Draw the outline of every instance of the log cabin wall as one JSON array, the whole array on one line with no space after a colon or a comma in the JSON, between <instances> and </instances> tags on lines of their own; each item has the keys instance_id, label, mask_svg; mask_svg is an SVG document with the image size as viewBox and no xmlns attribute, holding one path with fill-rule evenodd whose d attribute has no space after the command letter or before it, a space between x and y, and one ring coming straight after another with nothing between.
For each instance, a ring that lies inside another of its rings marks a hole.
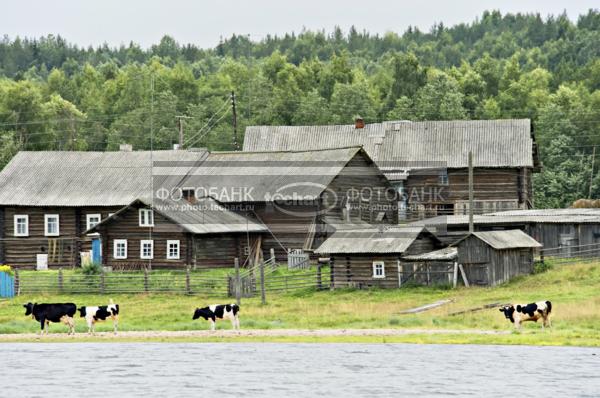
<instances>
[{"instance_id":1,"label":"log cabin wall","mask_svg":"<svg viewBox=\"0 0 600 398\"><path fill-rule=\"evenodd\" d=\"M443 184L440 176L444 170L435 170L417 171L410 174L404 184L406 194L408 199L407 204L410 211L411 219L432 217L438 215L461 214L468 214L468 169L464 168L447 169L447 184ZM527 168L475 168L473 173L474 193L474 210L476 214L506 210L524 209L531 208L533 204L532 191L531 170Z\"/></svg>"},{"instance_id":2,"label":"log cabin wall","mask_svg":"<svg viewBox=\"0 0 600 398\"><path fill-rule=\"evenodd\" d=\"M37 262L36 258L37 254L48 254L48 266L52 268L77 266L80 262L79 251L91 251L91 239L80 235L86 230L86 214L101 214L103 218L116 211L121 207L20 207L12 206L2 208L4 219L2 225L2 234L3 238L0 255L4 257L2 262L18 267L34 268ZM44 214L59 214L59 236L49 237L44 235ZM14 233L14 215L28 215L28 221L29 237L16 237Z\"/></svg>"},{"instance_id":3,"label":"log cabin wall","mask_svg":"<svg viewBox=\"0 0 600 398\"><path fill-rule=\"evenodd\" d=\"M327 190L322 196L322 207L326 216L331 216L341 219L347 219L344 215L347 201L350 201L350 209L349 213L350 221L358 220L374 224L383 223L396 224L398 220L397 201L395 191L387 179L369 158L360 151L350 160L345 168L333 180L329 185ZM385 218L377 219L381 212L385 213ZM330 190L335 192L335 196L326 194Z\"/></svg>"},{"instance_id":4,"label":"log cabin wall","mask_svg":"<svg viewBox=\"0 0 600 398\"><path fill-rule=\"evenodd\" d=\"M253 255L252 248L256 246L257 234L252 234L249 236L245 234L222 234L218 235L214 234L208 235L198 235L194 236L194 261L193 265L197 268L230 268L234 267L234 259L238 257L241 267L247 267ZM264 254L268 256L268 249Z\"/></svg>"},{"instance_id":5,"label":"log cabin wall","mask_svg":"<svg viewBox=\"0 0 600 398\"><path fill-rule=\"evenodd\" d=\"M346 288L350 287L363 288L373 287L386 288L398 288L398 266L400 259L400 254L335 254L331 256L333 280L333 288ZM373 261L384 261L385 278L374 278L373 273Z\"/></svg>"},{"instance_id":6,"label":"log cabin wall","mask_svg":"<svg viewBox=\"0 0 600 398\"><path fill-rule=\"evenodd\" d=\"M100 230L102 242L102 260L104 265L111 266L116 269L134 269L147 267L158 268L185 268L188 240L188 234L181 228L168 219L154 211L154 227L139 227L139 208L131 207L120 214L111 222L103 226ZM115 239L127 239L127 259L114 259L114 243ZM141 259L140 252L141 240L154 240L154 254L153 259ZM180 240L180 255L178 260L167 259L167 240Z\"/></svg>"}]
</instances>

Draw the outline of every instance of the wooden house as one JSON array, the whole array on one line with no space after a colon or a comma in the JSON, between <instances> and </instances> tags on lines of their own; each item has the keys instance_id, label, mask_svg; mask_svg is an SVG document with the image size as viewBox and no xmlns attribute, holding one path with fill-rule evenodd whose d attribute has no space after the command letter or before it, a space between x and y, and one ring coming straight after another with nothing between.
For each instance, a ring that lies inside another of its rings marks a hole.
<instances>
[{"instance_id":1,"label":"wooden house","mask_svg":"<svg viewBox=\"0 0 600 398\"><path fill-rule=\"evenodd\" d=\"M71 152L61 151L19 152L0 173L0 263L6 263L16 267L35 267L38 262L45 263L50 267L72 266L80 263L80 253L91 250L92 239L84 235L85 231L138 198L150 198L154 189L159 187L174 175L186 173L188 169L206 156L206 151L136 151L124 150L113 152Z\"/></svg>"},{"instance_id":2,"label":"wooden house","mask_svg":"<svg viewBox=\"0 0 600 398\"><path fill-rule=\"evenodd\" d=\"M255 251L262 234L267 231L266 227L248 218L228 210L212 198L207 197L190 200L156 200L152 203L144 200L136 200L89 229L86 233L99 233L102 249L102 265L118 269L170 268L179 267L206 268L233 267L235 258L240 259L243 266L254 257Z\"/></svg>"},{"instance_id":3,"label":"wooden house","mask_svg":"<svg viewBox=\"0 0 600 398\"><path fill-rule=\"evenodd\" d=\"M267 226L270 232L263 237L261 249L266 253L273 249L278 260L285 261L288 251L311 250L318 246L327 236L330 223L341 224L393 224L397 222L397 204L394 189L365 151L360 147L303 151L237 152L212 152L199 167L193 169L181 184L182 189L186 192L212 196L229 209Z\"/></svg>"},{"instance_id":4,"label":"wooden house","mask_svg":"<svg viewBox=\"0 0 600 398\"><path fill-rule=\"evenodd\" d=\"M544 256L571 257L587 257L600 255L600 209L573 209L535 209L498 212L474 216L474 227L476 231L519 229L523 231L543 245ZM419 221L409 224L413 226L424 226L431 230L446 244L450 244L464 238L468 233L468 216L440 216Z\"/></svg>"},{"instance_id":5,"label":"wooden house","mask_svg":"<svg viewBox=\"0 0 600 398\"><path fill-rule=\"evenodd\" d=\"M533 273L534 250L543 246L521 230L503 230L501 231L490 231L474 232L455 244L458 254L457 260L463 267L470 285L477 285L493 286L508 281L515 276Z\"/></svg>"},{"instance_id":6,"label":"wooden house","mask_svg":"<svg viewBox=\"0 0 600 398\"><path fill-rule=\"evenodd\" d=\"M354 287L368 287L397 288L401 286L401 256L428 252L440 247L440 241L432 234L424 228L392 227L386 228L372 227L365 229L341 229L336 231L316 249L315 253L321 256L328 256L331 267L332 283L333 288Z\"/></svg>"},{"instance_id":7,"label":"wooden house","mask_svg":"<svg viewBox=\"0 0 600 398\"><path fill-rule=\"evenodd\" d=\"M468 152L473 152L474 182L474 211L478 214L502 210L525 209L533 207L532 185L532 173L540 169L535 139L529 119L516 120L430 121L420 122L400 121L366 124L360 120L351 125L307 126L251 126L246 129L243 151L272 150L311 150L352 145L361 145L399 192L399 218L408 220L419 219L445 214L468 214Z\"/></svg>"}]
</instances>

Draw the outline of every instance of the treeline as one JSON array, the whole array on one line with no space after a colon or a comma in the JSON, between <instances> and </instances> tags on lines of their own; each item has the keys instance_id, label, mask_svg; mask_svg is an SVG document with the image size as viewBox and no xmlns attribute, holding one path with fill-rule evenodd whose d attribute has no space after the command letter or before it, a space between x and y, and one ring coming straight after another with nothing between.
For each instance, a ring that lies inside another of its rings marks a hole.
<instances>
[{"instance_id":1,"label":"treeline","mask_svg":"<svg viewBox=\"0 0 600 398\"><path fill-rule=\"evenodd\" d=\"M36 39L4 38L0 44L0 167L19 150L113 150L126 141L138 149L166 149L178 140L177 116L183 116L187 146L204 146L217 150L234 149L229 92L236 92L239 132L254 124L308 124L351 123L358 114L370 122L392 119L429 120L513 118L532 118L544 168L535 178L536 206L563 206L581 197L600 195L599 159L600 131L600 12L591 10L573 23L564 15L546 17L488 12L473 23L446 27L439 23L426 33L411 27L401 35L390 33L381 36L357 31L311 32L267 37L255 43L244 36L229 37L212 50L180 44L168 36L147 50L134 44L118 47L80 48L57 36Z\"/></svg>"}]
</instances>

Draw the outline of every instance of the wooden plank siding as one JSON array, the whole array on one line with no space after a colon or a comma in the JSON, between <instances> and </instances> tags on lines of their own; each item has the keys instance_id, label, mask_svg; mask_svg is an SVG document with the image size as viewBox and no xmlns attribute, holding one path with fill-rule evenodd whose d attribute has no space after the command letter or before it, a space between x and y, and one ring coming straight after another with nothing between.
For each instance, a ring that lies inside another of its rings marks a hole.
<instances>
[{"instance_id":1,"label":"wooden plank siding","mask_svg":"<svg viewBox=\"0 0 600 398\"><path fill-rule=\"evenodd\" d=\"M484 242L474 236L469 236L457 245L458 253L458 262L463 265L469 283L475 285L495 286L508 281L515 276L529 274L533 272L533 249L520 249L520 248L500 250L495 250Z\"/></svg>"},{"instance_id":2,"label":"wooden plank siding","mask_svg":"<svg viewBox=\"0 0 600 398\"><path fill-rule=\"evenodd\" d=\"M408 177L404 184L409 208L414 214L420 206L424 206L423 213L417 216L424 217L430 217L447 214L468 214L468 208L467 203L469 198L468 185L468 169L464 168L448 169L448 181L447 185L440 184L440 170L413 171ZM531 170L527 168L475 168L473 172L474 209L477 214L488 212L531 208L533 204ZM416 214L411 217L416 219Z\"/></svg>"}]
</instances>

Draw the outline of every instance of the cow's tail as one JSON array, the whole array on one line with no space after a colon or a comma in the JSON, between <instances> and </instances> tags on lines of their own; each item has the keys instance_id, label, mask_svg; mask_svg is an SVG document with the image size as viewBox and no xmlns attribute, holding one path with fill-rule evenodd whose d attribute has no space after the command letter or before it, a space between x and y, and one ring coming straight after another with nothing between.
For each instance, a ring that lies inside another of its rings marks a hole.
<instances>
[{"instance_id":1,"label":"cow's tail","mask_svg":"<svg viewBox=\"0 0 600 398\"><path fill-rule=\"evenodd\" d=\"M547 307L547 313L550 313L552 309L552 303L550 301L546 301L545 303Z\"/></svg>"}]
</instances>

